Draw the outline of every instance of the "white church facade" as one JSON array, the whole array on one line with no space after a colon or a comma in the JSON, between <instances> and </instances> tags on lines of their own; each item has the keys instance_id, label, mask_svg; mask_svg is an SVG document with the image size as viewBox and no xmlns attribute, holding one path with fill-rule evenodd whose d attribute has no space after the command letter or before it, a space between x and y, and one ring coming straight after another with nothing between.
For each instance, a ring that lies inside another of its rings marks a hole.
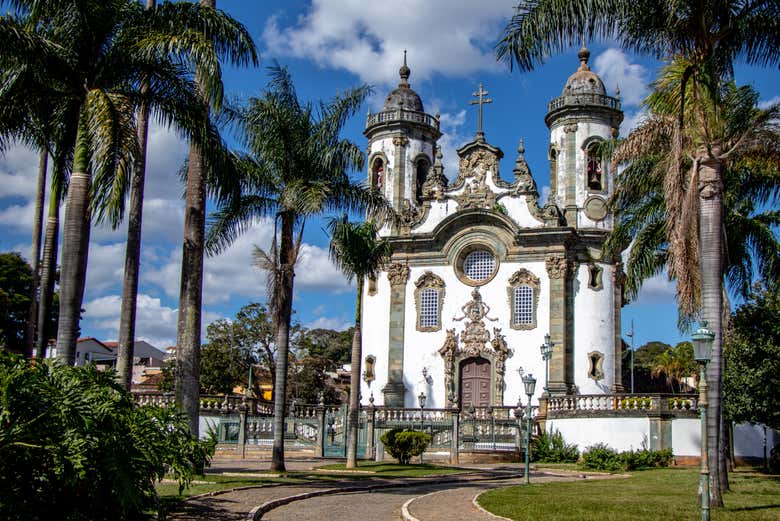
<instances>
[{"instance_id":1,"label":"white church facade","mask_svg":"<svg viewBox=\"0 0 780 521\"><path fill-rule=\"evenodd\" d=\"M480 84L474 103L479 105L479 126L475 138L458 150L459 167L455 181L449 182L443 171L438 116L425 113L423 102L410 86L406 59L400 71L401 82L388 96L381 112L368 115L365 134L368 139L368 182L381 189L401 217L400 222L380 230L392 245L392 259L380 276L365 285L362 314L363 375L361 393L363 402L392 407L418 407L417 397L422 391L428 408L461 408L515 405L523 392L519 370L536 375L538 382L535 401L546 391L550 397L621 393L621 343L622 269L619 255L608 257L602 247L614 221L605 204L613 188L613 175L594 148L600 142L616 135L623 117L618 96L608 95L601 80L588 66L589 50L581 49L579 69L566 81L562 94L551 102L545 120L549 128L550 196L543 202L524 156L521 139L510 181L503 179L498 171L503 152L487 142L482 126L482 104L490 102ZM553 345L548 369L539 350L548 333Z\"/></svg>"}]
</instances>

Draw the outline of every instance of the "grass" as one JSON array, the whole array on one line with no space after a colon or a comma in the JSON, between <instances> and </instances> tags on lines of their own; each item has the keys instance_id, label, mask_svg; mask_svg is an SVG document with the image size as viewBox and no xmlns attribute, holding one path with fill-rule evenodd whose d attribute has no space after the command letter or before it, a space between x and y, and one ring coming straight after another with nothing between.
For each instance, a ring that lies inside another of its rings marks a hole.
<instances>
[{"instance_id":1,"label":"grass","mask_svg":"<svg viewBox=\"0 0 780 521\"><path fill-rule=\"evenodd\" d=\"M403 465L396 463L358 462L358 466L356 470L372 472L369 474L363 474L364 477L380 477L384 478L395 477L417 477L452 474L467 472L466 469L428 464L411 464ZM320 467L318 469L329 470L347 470L344 464L333 464Z\"/></svg>"},{"instance_id":2,"label":"grass","mask_svg":"<svg viewBox=\"0 0 780 521\"><path fill-rule=\"evenodd\" d=\"M496 489L480 496L479 504L490 512L517 521L623 521L694 520L700 517L696 497L698 485L698 470L687 468L672 468L633 472L630 478L544 483ZM730 473L731 489L724 497L725 508L712 510L711 517L712 521L777 521L780 517L780 477L761 474L750 469Z\"/></svg>"}]
</instances>

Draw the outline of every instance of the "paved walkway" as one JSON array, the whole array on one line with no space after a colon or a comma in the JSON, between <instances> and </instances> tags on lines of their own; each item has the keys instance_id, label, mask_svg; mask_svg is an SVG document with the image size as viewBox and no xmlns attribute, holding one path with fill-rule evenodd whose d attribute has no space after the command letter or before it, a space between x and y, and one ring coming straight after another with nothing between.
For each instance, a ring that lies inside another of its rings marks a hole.
<instances>
[{"instance_id":1,"label":"paved walkway","mask_svg":"<svg viewBox=\"0 0 780 521\"><path fill-rule=\"evenodd\" d=\"M195 521L206 520L229 521L245 520L252 509L269 501L300 494L330 490L339 487L359 488L368 486L377 487L369 491L364 490L331 494L295 501L267 512L261 519L271 521L322 521L331 519L341 521L397 521L402 518L402 506L408 502L408 513L419 521L493 521L499 519L476 508L472 502L475 496L488 489L520 483L522 478L502 479L520 472L518 466L479 466L477 474L458 476L434 476L427 478L405 478L385 479L373 477L357 480L291 485L267 485L192 499L184 502L180 511L168 517L175 521ZM209 472L236 472L257 473L268 469L269 462L255 461L221 461L214 464ZM329 463L323 460L287 461L288 470L306 470ZM560 476L536 475L532 473L532 482L579 479L577 476ZM441 479L457 480L449 483L434 483ZM485 479L496 479L486 483Z\"/></svg>"}]
</instances>

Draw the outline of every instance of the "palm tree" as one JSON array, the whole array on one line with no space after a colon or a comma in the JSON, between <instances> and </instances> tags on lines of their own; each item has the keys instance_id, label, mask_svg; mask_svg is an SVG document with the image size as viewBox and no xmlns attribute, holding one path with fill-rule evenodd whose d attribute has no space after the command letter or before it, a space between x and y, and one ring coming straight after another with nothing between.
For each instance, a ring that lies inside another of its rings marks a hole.
<instances>
[{"instance_id":1,"label":"palm tree","mask_svg":"<svg viewBox=\"0 0 780 521\"><path fill-rule=\"evenodd\" d=\"M342 271L350 282L354 276L357 282L357 295L355 317L355 327L352 344L347 455L346 468L355 468L356 461L358 426L360 381L362 354L361 333L361 322L363 287L366 277L374 277L390 257L391 249L388 241L378 237L378 229L372 221L361 223L349 223L346 215L341 219L330 219L327 226L331 236L329 251L330 258Z\"/></svg>"},{"instance_id":2,"label":"palm tree","mask_svg":"<svg viewBox=\"0 0 780 521\"><path fill-rule=\"evenodd\" d=\"M680 58L686 63L678 84L680 91L675 126L679 129L677 139L682 139L687 88L695 87L716 101L723 79L731 78L733 63L739 59L755 65L775 65L780 63L780 27L765 22L775 19L778 7L776 1L698 0L680 0L672 2L658 2L654 0L576 0L569 2L554 0L521 0L497 47L497 58L526 71L549 56L579 43L580 39L615 38L624 48L660 59ZM701 246L701 288L702 316L716 334L708 376L712 414L708 429L711 460L720 462L713 472L712 506L722 506L721 487L727 487L723 442L719 434L721 418L722 342L721 328L722 306L722 269L723 247L721 237L723 218L721 211L723 201L722 160L723 148L720 143L708 141L695 151L694 160L698 177L698 191L689 191L700 196L698 228L693 230ZM673 262L687 265L690 242L670 229ZM679 155L673 164L678 185L682 180L680 165L682 161ZM668 204L669 215L673 217L674 204Z\"/></svg>"},{"instance_id":3,"label":"palm tree","mask_svg":"<svg viewBox=\"0 0 780 521\"><path fill-rule=\"evenodd\" d=\"M242 185L240 193L220 206L211 217L207 240L207 248L210 254L220 253L259 218L274 217L274 239L270 250L260 253L260 262L268 271L269 306L275 323L277 354L274 394L274 436L272 470L284 471L284 426L287 367L293 290L294 268L300 246L306 218L331 210L374 211L388 208L379 191L352 182L347 174L350 170L363 168L364 158L361 147L339 136L348 118L355 114L370 91L367 86L352 89L326 103L301 103L288 70L275 64L270 69L271 79L265 92L259 97L250 99L247 107L238 111L238 123L244 144L250 153L235 153L233 168Z\"/></svg>"},{"instance_id":4,"label":"palm tree","mask_svg":"<svg viewBox=\"0 0 780 521\"><path fill-rule=\"evenodd\" d=\"M163 52L158 55L154 64L142 73L138 86L139 102L136 109L137 136L139 147L131 177L128 218L128 235L126 251L119 333L117 368L120 384L129 389L131 381L137 297L140 265L140 254L149 113L151 109L168 121L174 120L178 123L185 121L188 126L204 126L210 133L204 137L211 140L216 153L221 153L219 135L212 124L202 125L199 114L207 110L193 93L193 84L186 80L190 72L182 67L177 54ZM170 33L191 39L186 46L187 53L213 65L215 58L220 57L236 64L256 63L256 53L251 39L241 25L225 15L210 8L185 3L156 5L156 0L146 0L143 24L149 28L148 32L157 31L157 35L148 34L148 38L158 39L163 49L171 45ZM157 81L156 70L164 67L169 69L171 84L178 90L170 90L163 99L152 87L152 82ZM209 79L201 89L216 109L220 107L222 88L219 79L206 75ZM199 20L207 21L212 29L205 36L199 33L193 37L193 31L199 30ZM157 97L150 102L150 95Z\"/></svg>"},{"instance_id":5,"label":"palm tree","mask_svg":"<svg viewBox=\"0 0 780 521\"><path fill-rule=\"evenodd\" d=\"M185 215L177 331L176 382L176 402L180 410L188 415L193 433L198 433L199 401L199 367L200 351L204 246L208 166L209 150L204 148L204 143L193 140L190 144L188 160L185 202ZM208 23L193 23L191 27L205 29L204 37L212 42L212 50L229 59L236 65L257 64L257 55L251 38L244 27L216 10L216 0L200 0L200 11L212 15ZM204 112L201 123L204 127L212 126L209 122L209 102L214 110L220 110L222 89L219 63L211 53L202 53L195 56L195 95L201 97L201 105ZM218 172L222 170L218 164L210 164L212 172Z\"/></svg>"}]
</instances>

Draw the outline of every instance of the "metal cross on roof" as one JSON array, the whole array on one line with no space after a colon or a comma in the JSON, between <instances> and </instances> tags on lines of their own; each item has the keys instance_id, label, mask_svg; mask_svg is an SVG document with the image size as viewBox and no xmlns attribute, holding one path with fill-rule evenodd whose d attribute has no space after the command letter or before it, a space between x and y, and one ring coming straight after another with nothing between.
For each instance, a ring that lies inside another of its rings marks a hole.
<instances>
[{"instance_id":1,"label":"metal cross on roof","mask_svg":"<svg viewBox=\"0 0 780 521\"><path fill-rule=\"evenodd\" d=\"M478 105L478 120L477 139L484 142L483 119L483 104L492 103L493 99L485 98L490 93L483 89L482 83L480 83L478 91L473 93L473 96L479 98L476 100L472 100L468 103L471 105Z\"/></svg>"}]
</instances>

